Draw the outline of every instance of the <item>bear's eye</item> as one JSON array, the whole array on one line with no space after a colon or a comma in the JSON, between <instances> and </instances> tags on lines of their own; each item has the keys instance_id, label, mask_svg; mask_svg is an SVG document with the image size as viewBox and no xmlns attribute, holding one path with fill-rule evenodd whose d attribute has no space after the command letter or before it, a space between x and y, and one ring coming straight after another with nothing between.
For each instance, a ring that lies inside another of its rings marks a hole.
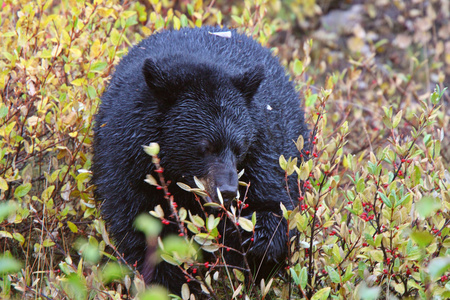
<instances>
[{"instance_id":1,"label":"bear's eye","mask_svg":"<svg viewBox=\"0 0 450 300\"><path fill-rule=\"evenodd\" d=\"M212 143L206 140L202 140L199 144L198 149L199 154L203 156L208 155L213 153L215 149Z\"/></svg>"},{"instance_id":2,"label":"bear's eye","mask_svg":"<svg viewBox=\"0 0 450 300\"><path fill-rule=\"evenodd\" d=\"M241 158L241 156L246 152L245 148L246 149L245 145L241 145L243 146L235 146L233 150L234 153L237 159Z\"/></svg>"}]
</instances>

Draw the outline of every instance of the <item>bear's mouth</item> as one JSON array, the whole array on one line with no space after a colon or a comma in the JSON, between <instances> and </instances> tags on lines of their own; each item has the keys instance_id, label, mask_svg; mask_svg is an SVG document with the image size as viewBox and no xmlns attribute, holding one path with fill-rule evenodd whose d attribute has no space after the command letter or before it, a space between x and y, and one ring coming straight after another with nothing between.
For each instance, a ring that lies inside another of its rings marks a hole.
<instances>
[{"instance_id":1,"label":"bear's mouth","mask_svg":"<svg viewBox=\"0 0 450 300\"><path fill-rule=\"evenodd\" d=\"M205 196L201 198L203 199L205 203L218 203L218 201L215 201L208 195Z\"/></svg>"}]
</instances>

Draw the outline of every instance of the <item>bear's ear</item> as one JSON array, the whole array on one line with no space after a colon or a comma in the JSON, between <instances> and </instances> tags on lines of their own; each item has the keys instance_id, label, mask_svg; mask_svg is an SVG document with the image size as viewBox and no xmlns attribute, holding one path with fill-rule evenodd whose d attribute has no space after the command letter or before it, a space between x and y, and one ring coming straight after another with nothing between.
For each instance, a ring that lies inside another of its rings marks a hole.
<instances>
[{"instance_id":1,"label":"bear's ear","mask_svg":"<svg viewBox=\"0 0 450 300\"><path fill-rule=\"evenodd\" d=\"M163 72L159 66L157 65L156 61L151 58L147 58L144 62L143 68L143 72L147 86L154 92L161 92L166 86L169 81L169 76Z\"/></svg>"},{"instance_id":2,"label":"bear's ear","mask_svg":"<svg viewBox=\"0 0 450 300\"><path fill-rule=\"evenodd\" d=\"M248 69L244 72L238 75L232 76L231 80L233 84L244 96L250 102L254 95L257 91L261 83L265 76L264 70L264 66L258 63L255 67Z\"/></svg>"},{"instance_id":3,"label":"bear's ear","mask_svg":"<svg viewBox=\"0 0 450 300\"><path fill-rule=\"evenodd\" d=\"M176 80L171 76L169 72L161 68L155 60L151 58L147 58L144 62L142 70L145 78L146 83L151 92L155 95L156 100L160 109L168 108L172 106L176 100L178 94L177 93L178 89L175 88Z\"/></svg>"}]
</instances>

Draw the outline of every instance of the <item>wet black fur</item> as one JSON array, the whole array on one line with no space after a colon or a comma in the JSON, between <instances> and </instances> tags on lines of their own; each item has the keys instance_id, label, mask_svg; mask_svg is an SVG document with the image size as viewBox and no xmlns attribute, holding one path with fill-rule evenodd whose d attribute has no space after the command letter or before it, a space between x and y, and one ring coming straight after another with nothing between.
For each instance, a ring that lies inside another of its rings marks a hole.
<instances>
[{"instance_id":1,"label":"wet black fur","mask_svg":"<svg viewBox=\"0 0 450 300\"><path fill-rule=\"evenodd\" d=\"M284 262L287 252L286 222L280 219L280 201L290 210L294 207L299 193L294 175L289 182L291 194L286 191L284 173L278 165L279 155L299 157L293 141L302 135L307 139L308 132L299 96L278 60L271 52L250 38L233 30L231 39L215 36L209 32L222 32L228 29L206 27L157 33L133 47L118 65L109 85L101 98L102 102L95 120L94 164L92 169L97 198L103 201L102 214L119 249L131 265L137 262L137 268L142 272L146 253L145 236L133 229L134 218L140 213L147 212L159 204L168 210L162 192L144 182L147 173L155 175L151 159L140 147L156 141L161 147L160 157L165 179L171 181L170 191L179 205L200 213L192 194L182 191L175 183L179 181L194 186L192 176L207 178L224 166L232 171L246 169L242 180L250 183L248 197L249 208L244 210L249 218L253 211L257 211L256 235L247 256L253 270L263 262L258 278L267 277L278 264ZM150 271L144 270L147 282L161 283L177 294L185 280L175 267L162 263ZM228 246L241 247L235 235L231 236L224 232ZM242 266L242 257L230 253L227 262ZM165 227L163 235L176 231L173 227ZM244 233L248 245L249 237Z\"/></svg>"}]
</instances>

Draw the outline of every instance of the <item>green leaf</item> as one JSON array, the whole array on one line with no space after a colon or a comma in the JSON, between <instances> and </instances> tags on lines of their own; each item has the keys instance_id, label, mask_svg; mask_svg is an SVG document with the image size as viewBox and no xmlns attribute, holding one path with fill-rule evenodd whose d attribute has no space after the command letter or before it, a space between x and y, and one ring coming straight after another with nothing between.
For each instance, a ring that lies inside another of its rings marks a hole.
<instances>
[{"instance_id":1,"label":"green leaf","mask_svg":"<svg viewBox=\"0 0 450 300\"><path fill-rule=\"evenodd\" d=\"M14 273L19 272L22 266L22 264L17 260L9 255L4 255L0 256L0 274L1 276Z\"/></svg>"},{"instance_id":2,"label":"green leaf","mask_svg":"<svg viewBox=\"0 0 450 300\"><path fill-rule=\"evenodd\" d=\"M231 16L234 21L239 25L242 25L243 23L243 21L241 17L234 15Z\"/></svg>"},{"instance_id":3,"label":"green leaf","mask_svg":"<svg viewBox=\"0 0 450 300\"><path fill-rule=\"evenodd\" d=\"M295 268L290 268L290 272L293 280L295 281L293 282L297 285L300 285L300 278L297 274L297 272L293 269Z\"/></svg>"},{"instance_id":4,"label":"green leaf","mask_svg":"<svg viewBox=\"0 0 450 300\"><path fill-rule=\"evenodd\" d=\"M252 232L254 228L253 222L243 217L239 217L238 222L239 222L239 226L243 229L248 232Z\"/></svg>"},{"instance_id":5,"label":"green leaf","mask_svg":"<svg viewBox=\"0 0 450 300\"><path fill-rule=\"evenodd\" d=\"M378 192L379 195L384 203L387 207L392 208L392 204L388 197L384 194L380 192Z\"/></svg>"},{"instance_id":6,"label":"green leaf","mask_svg":"<svg viewBox=\"0 0 450 300\"><path fill-rule=\"evenodd\" d=\"M411 195L412 194L407 193L409 194L404 195L398 202L397 201L395 207L397 207L401 205L403 205L403 204L407 199L408 201L406 202L410 202L412 198Z\"/></svg>"},{"instance_id":7,"label":"green leaf","mask_svg":"<svg viewBox=\"0 0 450 300\"><path fill-rule=\"evenodd\" d=\"M347 267L346 271L342 279L343 284L344 283L352 278L353 274L353 266L351 262Z\"/></svg>"},{"instance_id":8,"label":"green leaf","mask_svg":"<svg viewBox=\"0 0 450 300\"><path fill-rule=\"evenodd\" d=\"M79 247L79 251L81 252L84 259L91 264L97 264L101 257L98 243L94 238L90 238L91 242L82 241L82 243Z\"/></svg>"},{"instance_id":9,"label":"green leaf","mask_svg":"<svg viewBox=\"0 0 450 300\"><path fill-rule=\"evenodd\" d=\"M52 185L50 186L42 192L41 196L42 200L47 201L49 200L55 188L55 187L56 186Z\"/></svg>"},{"instance_id":10,"label":"green leaf","mask_svg":"<svg viewBox=\"0 0 450 300\"><path fill-rule=\"evenodd\" d=\"M143 146L145 153L146 153L151 156L154 156L159 154L160 149L159 144L155 143L150 143L149 146Z\"/></svg>"},{"instance_id":11,"label":"green leaf","mask_svg":"<svg viewBox=\"0 0 450 300\"><path fill-rule=\"evenodd\" d=\"M163 239L164 252L170 255L177 253L176 258L186 258L190 256L192 250L196 251L196 247L189 243L182 237L173 235L169 235ZM215 238L211 236L207 233L199 233L198 236L203 235L202 240L204 242L207 240L211 241Z\"/></svg>"},{"instance_id":12,"label":"green leaf","mask_svg":"<svg viewBox=\"0 0 450 300\"><path fill-rule=\"evenodd\" d=\"M328 297L330 293L331 288L329 287L327 287L320 290L316 293L315 293L311 299L312 300L323 300L328 299Z\"/></svg>"},{"instance_id":13,"label":"green leaf","mask_svg":"<svg viewBox=\"0 0 450 300\"><path fill-rule=\"evenodd\" d=\"M10 215L16 211L17 207L17 206L16 202L12 201L10 201L6 202L0 203L0 223Z\"/></svg>"},{"instance_id":14,"label":"green leaf","mask_svg":"<svg viewBox=\"0 0 450 300\"><path fill-rule=\"evenodd\" d=\"M31 183L25 183L27 184L23 184L16 188L15 193L14 191L14 196L17 198L19 198L23 197L28 194L28 193L31 189L32 186Z\"/></svg>"},{"instance_id":15,"label":"green leaf","mask_svg":"<svg viewBox=\"0 0 450 300\"><path fill-rule=\"evenodd\" d=\"M384 124L388 129L392 129L392 123L390 118L386 116L385 115L382 119L382 120Z\"/></svg>"},{"instance_id":16,"label":"green leaf","mask_svg":"<svg viewBox=\"0 0 450 300\"><path fill-rule=\"evenodd\" d=\"M360 178L357 183L356 190L358 193L362 193L365 189L365 187L366 187L364 182L364 178Z\"/></svg>"},{"instance_id":17,"label":"green leaf","mask_svg":"<svg viewBox=\"0 0 450 300\"><path fill-rule=\"evenodd\" d=\"M445 256L447 257L439 257L435 258L429 263L428 267L428 271L432 278L436 279L441 276L446 272L450 270L450 256Z\"/></svg>"},{"instance_id":18,"label":"green leaf","mask_svg":"<svg viewBox=\"0 0 450 300\"><path fill-rule=\"evenodd\" d=\"M434 236L428 232L426 231L414 231L410 236L413 241L416 242L419 247L426 247L434 240Z\"/></svg>"},{"instance_id":19,"label":"green leaf","mask_svg":"<svg viewBox=\"0 0 450 300\"><path fill-rule=\"evenodd\" d=\"M25 241L25 239L22 234L18 233L19 232L14 232L13 234L13 238L21 244L19 245L23 245L23 244Z\"/></svg>"},{"instance_id":20,"label":"green leaf","mask_svg":"<svg viewBox=\"0 0 450 300\"><path fill-rule=\"evenodd\" d=\"M306 288L308 278L307 273L307 267L303 267L300 272L300 285L303 290Z\"/></svg>"},{"instance_id":21,"label":"green leaf","mask_svg":"<svg viewBox=\"0 0 450 300\"><path fill-rule=\"evenodd\" d=\"M148 237L157 237L162 229L162 226L160 221L146 213L143 213L138 216L134 221L134 225L137 230L141 231Z\"/></svg>"},{"instance_id":22,"label":"green leaf","mask_svg":"<svg viewBox=\"0 0 450 300\"><path fill-rule=\"evenodd\" d=\"M332 282L337 283L341 283L339 274L333 267L329 266L326 266L325 268L327 271L330 278Z\"/></svg>"},{"instance_id":23,"label":"green leaf","mask_svg":"<svg viewBox=\"0 0 450 300\"><path fill-rule=\"evenodd\" d=\"M423 218L426 218L432 215L438 210L441 208L441 203L439 199L429 196L425 196L427 197L423 197L420 201L416 203L415 208L416 212Z\"/></svg>"},{"instance_id":24,"label":"green leaf","mask_svg":"<svg viewBox=\"0 0 450 300\"><path fill-rule=\"evenodd\" d=\"M363 280L364 276L364 270L368 269L367 268L367 266L364 261L359 261L358 266L358 274Z\"/></svg>"},{"instance_id":25,"label":"green leaf","mask_svg":"<svg viewBox=\"0 0 450 300\"><path fill-rule=\"evenodd\" d=\"M89 85L87 87L87 93L90 99L95 99L97 96L97 92L95 88L93 86Z\"/></svg>"},{"instance_id":26,"label":"green leaf","mask_svg":"<svg viewBox=\"0 0 450 300\"><path fill-rule=\"evenodd\" d=\"M0 189L4 191L8 190L9 187L7 181L2 177L0 177Z\"/></svg>"},{"instance_id":27,"label":"green leaf","mask_svg":"<svg viewBox=\"0 0 450 300\"><path fill-rule=\"evenodd\" d=\"M168 263L175 266L178 266L180 263L177 262L172 256L165 254L161 254L161 258Z\"/></svg>"},{"instance_id":28,"label":"green leaf","mask_svg":"<svg viewBox=\"0 0 450 300\"><path fill-rule=\"evenodd\" d=\"M98 62L94 62L91 66L90 70L91 72L95 72L97 73L101 71L106 68L106 67L108 64L107 62L97 61Z\"/></svg>"},{"instance_id":29,"label":"green leaf","mask_svg":"<svg viewBox=\"0 0 450 300\"><path fill-rule=\"evenodd\" d=\"M204 227L205 223L203 219L200 216L196 215L193 216L189 210L189 215L192 222L193 223L198 227Z\"/></svg>"},{"instance_id":30,"label":"green leaf","mask_svg":"<svg viewBox=\"0 0 450 300\"><path fill-rule=\"evenodd\" d=\"M281 169L285 171L287 167L287 162L284 156L282 154L279 158L279 164L281 168Z\"/></svg>"},{"instance_id":31,"label":"green leaf","mask_svg":"<svg viewBox=\"0 0 450 300\"><path fill-rule=\"evenodd\" d=\"M142 300L170 300L169 295L168 297L168 292L165 288L161 286L157 286L153 285L150 289L146 289L144 293L139 293L139 299Z\"/></svg>"},{"instance_id":32,"label":"green leaf","mask_svg":"<svg viewBox=\"0 0 450 300\"><path fill-rule=\"evenodd\" d=\"M333 246L332 252L332 256L335 262L336 263L340 263L343 259L340 254L339 250L339 246L335 243Z\"/></svg>"},{"instance_id":33,"label":"green leaf","mask_svg":"<svg viewBox=\"0 0 450 300\"><path fill-rule=\"evenodd\" d=\"M118 46L120 42L121 38L121 34L116 30L118 29L113 28L111 32L110 39L111 39L111 43L115 46Z\"/></svg>"},{"instance_id":34,"label":"green leaf","mask_svg":"<svg viewBox=\"0 0 450 300\"><path fill-rule=\"evenodd\" d=\"M318 95L316 94L312 94L308 96L305 100L305 106L310 107L314 105L318 98Z\"/></svg>"},{"instance_id":35,"label":"green leaf","mask_svg":"<svg viewBox=\"0 0 450 300\"><path fill-rule=\"evenodd\" d=\"M8 111L9 110L8 107L4 106L6 105L2 103L0 107L0 118L4 118L6 115L7 117Z\"/></svg>"},{"instance_id":36,"label":"green leaf","mask_svg":"<svg viewBox=\"0 0 450 300\"><path fill-rule=\"evenodd\" d=\"M369 287L363 282L360 287L359 290L359 296L361 300L374 300L378 299L378 297L381 291L381 288L377 286L378 287Z\"/></svg>"},{"instance_id":37,"label":"green leaf","mask_svg":"<svg viewBox=\"0 0 450 300\"><path fill-rule=\"evenodd\" d=\"M402 118L402 110L401 110L394 116L393 121L393 128L396 128L400 122Z\"/></svg>"},{"instance_id":38,"label":"green leaf","mask_svg":"<svg viewBox=\"0 0 450 300\"><path fill-rule=\"evenodd\" d=\"M299 75L303 72L303 62L297 59L295 59L294 64L294 74Z\"/></svg>"},{"instance_id":39,"label":"green leaf","mask_svg":"<svg viewBox=\"0 0 450 300\"><path fill-rule=\"evenodd\" d=\"M437 105L439 102L440 98L438 92L434 91L430 96L430 100L433 105Z\"/></svg>"},{"instance_id":40,"label":"green leaf","mask_svg":"<svg viewBox=\"0 0 450 300\"><path fill-rule=\"evenodd\" d=\"M220 219L219 217L215 218L213 214L210 214L207 221L206 226L207 224L207 229L210 231L217 227L220 221Z\"/></svg>"},{"instance_id":41,"label":"green leaf","mask_svg":"<svg viewBox=\"0 0 450 300\"><path fill-rule=\"evenodd\" d=\"M189 21L186 15L184 14L183 13L180 17L181 28L182 27L188 27L189 25Z\"/></svg>"},{"instance_id":42,"label":"green leaf","mask_svg":"<svg viewBox=\"0 0 450 300\"><path fill-rule=\"evenodd\" d=\"M102 274L102 278L104 283L107 284L114 280L118 280L123 278L128 274L130 273L128 268L127 268L122 265L117 264L119 263L108 263L103 269Z\"/></svg>"}]
</instances>

